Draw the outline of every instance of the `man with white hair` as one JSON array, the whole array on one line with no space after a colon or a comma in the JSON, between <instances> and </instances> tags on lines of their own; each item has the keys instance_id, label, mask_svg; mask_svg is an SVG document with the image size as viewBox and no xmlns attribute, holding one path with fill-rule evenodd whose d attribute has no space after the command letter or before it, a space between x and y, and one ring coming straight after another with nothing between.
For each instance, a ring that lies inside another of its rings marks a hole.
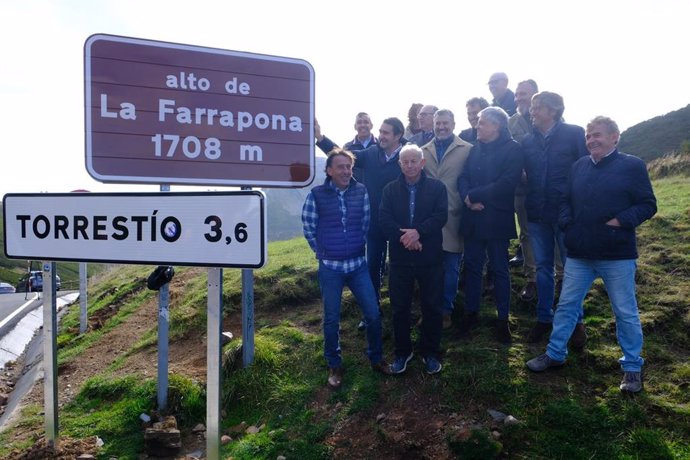
<instances>
[{"instance_id":1,"label":"man with white hair","mask_svg":"<svg viewBox=\"0 0 690 460\"><path fill-rule=\"evenodd\" d=\"M477 130L477 143L470 152L458 181L458 190L464 205L460 223L460 232L464 238L464 250L466 283L465 288L465 312L460 332L467 332L477 325L482 289L482 271L487 253L494 281L494 293L497 310L495 336L500 343L508 344L512 340L509 324L510 290L510 275L508 263L508 252L509 240L516 237L514 213L514 193L522 172L523 162L523 149L512 137L508 128L508 117L505 111L498 107L488 107L480 112Z\"/></svg>"},{"instance_id":2,"label":"man with white hair","mask_svg":"<svg viewBox=\"0 0 690 460\"><path fill-rule=\"evenodd\" d=\"M419 285L422 319L418 347L428 374L435 374L441 371L440 348L442 329L443 255L443 240L442 229L448 218L448 201L446 188L442 182L427 176L423 169L425 162L421 148L409 143L400 150L399 157L401 173L397 179L384 187L379 216L379 226L389 242L390 262L389 289L393 318L395 357L390 367L391 373L400 374L406 371L407 365L413 356L413 346L410 335L410 313L415 282Z\"/></svg>"}]
</instances>

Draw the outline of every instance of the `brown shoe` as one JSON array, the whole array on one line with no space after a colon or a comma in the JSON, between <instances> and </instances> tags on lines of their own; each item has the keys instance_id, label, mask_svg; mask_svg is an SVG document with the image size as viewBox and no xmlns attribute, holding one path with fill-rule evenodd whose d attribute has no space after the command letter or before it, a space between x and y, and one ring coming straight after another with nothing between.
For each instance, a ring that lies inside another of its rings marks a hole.
<instances>
[{"instance_id":1,"label":"brown shoe","mask_svg":"<svg viewBox=\"0 0 690 460\"><path fill-rule=\"evenodd\" d=\"M391 375L390 369L390 365L384 360L379 361L381 362L375 363L370 364L373 371L378 372L385 375Z\"/></svg>"},{"instance_id":2,"label":"brown shoe","mask_svg":"<svg viewBox=\"0 0 690 460\"><path fill-rule=\"evenodd\" d=\"M531 302L537 298L537 291L536 282L532 281L529 281L520 293L520 299L524 302Z\"/></svg>"},{"instance_id":3,"label":"brown shoe","mask_svg":"<svg viewBox=\"0 0 690 460\"><path fill-rule=\"evenodd\" d=\"M334 368L329 368L329 375L327 381L328 385L333 389L339 389L342 383L343 371L342 367L338 367Z\"/></svg>"},{"instance_id":4,"label":"brown shoe","mask_svg":"<svg viewBox=\"0 0 690 460\"><path fill-rule=\"evenodd\" d=\"M550 333L552 328L552 323L542 322L537 322L535 326L532 328L527 337L527 343L533 343L540 342L544 336Z\"/></svg>"},{"instance_id":5,"label":"brown shoe","mask_svg":"<svg viewBox=\"0 0 690 460\"><path fill-rule=\"evenodd\" d=\"M450 313L443 313L442 326L443 330L449 329L452 325L452 314Z\"/></svg>"},{"instance_id":6,"label":"brown shoe","mask_svg":"<svg viewBox=\"0 0 690 460\"><path fill-rule=\"evenodd\" d=\"M583 323L577 323L573 332L570 339L570 344L573 349L579 351L583 349L586 343L587 339L587 335L585 327Z\"/></svg>"}]
</instances>

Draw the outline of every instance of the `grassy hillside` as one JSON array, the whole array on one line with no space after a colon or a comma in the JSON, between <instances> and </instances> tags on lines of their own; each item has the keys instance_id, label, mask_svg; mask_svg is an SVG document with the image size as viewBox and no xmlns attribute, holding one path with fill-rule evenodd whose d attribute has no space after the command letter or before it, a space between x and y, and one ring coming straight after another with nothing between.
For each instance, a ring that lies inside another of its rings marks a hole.
<instances>
[{"instance_id":1,"label":"grassy hillside","mask_svg":"<svg viewBox=\"0 0 690 460\"><path fill-rule=\"evenodd\" d=\"M597 282L584 303L589 340L584 352L571 354L564 369L543 374L531 374L523 362L542 352L545 344L527 345L525 338L534 320L534 306L515 302L510 306L514 345L505 347L493 341L490 318L495 317L493 302L487 298L482 306L483 325L470 339L462 340L448 334L443 340L445 370L437 376L426 376L416 358L405 376L385 377L371 373L363 354L364 340L355 327L360 316L349 293L344 304L341 336L346 373L343 388L335 393L326 388L320 326L321 316L315 259L303 239L269 244L269 266L255 272L256 357L252 367L240 368L240 340L225 345L223 431L234 439L222 448L222 458L248 459L285 457L303 459L334 458L591 459L690 459L690 282L690 180L675 175L653 181L660 208L658 214L639 229L638 294L645 339L646 391L632 398L621 395L618 389L621 373L617 363L620 353L615 338L615 326L603 285ZM136 459L143 446L143 431L138 415L155 409L155 294L142 287L150 268L128 266L105 273L89 292L91 314L100 326L79 337L77 311L70 311L62 321L59 353L61 398L60 420L63 445L99 436L106 441L98 456ZM204 376L206 320L206 278L202 269L180 268L171 286L171 350L178 343L181 352L170 354L172 374L170 408L187 434L196 423L205 423ZM38 442L42 432L41 399L33 398L16 424L0 435L0 458L11 458ZM224 285L225 328L237 334L241 295L239 270L226 270ZM390 358L392 350L390 307L384 288L384 347ZM489 409L512 415L519 422L509 426L492 420ZM115 341L118 331L137 328L127 341ZM513 274L513 290L519 292L524 282L517 270ZM241 422L261 428L256 434L244 434ZM464 301L461 293L456 302L461 309Z\"/></svg>"}]
</instances>

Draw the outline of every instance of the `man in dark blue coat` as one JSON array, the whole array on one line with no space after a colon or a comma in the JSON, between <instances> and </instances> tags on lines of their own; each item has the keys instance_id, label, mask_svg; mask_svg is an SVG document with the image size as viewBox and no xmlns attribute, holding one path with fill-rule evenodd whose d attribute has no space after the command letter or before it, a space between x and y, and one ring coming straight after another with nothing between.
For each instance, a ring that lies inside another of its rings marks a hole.
<instances>
[{"instance_id":1,"label":"man in dark blue coat","mask_svg":"<svg viewBox=\"0 0 690 460\"><path fill-rule=\"evenodd\" d=\"M419 286L422 317L419 347L428 375L441 372L440 347L442 328L442 310L444 279L443 274L443 243L442 229L448 218L448 203L446 187L441 181L427 176L423 170L425 162L421 148L409 143L400 152L400 164L402 172L398 179L388 184L384 189L380 211L380 229L390 242L390 265L389 288L393 317L395 348L395 358L390 367L391 373L398 374L405 372L408 362L413 358L413 348L410 336L410 313L415 281Z\"/></svg>"},{"instance_id":2,"label":"man in dark blue coat","mask_svg":"<svg viewBox=\"0 0 690 460\"><path fill-rule=\"evenodd\" d=\"M559 203L567 186L568 177L572 164L580 158L588 154L585 144L584 131L581 127L562 122L564 107L563 98L555 93L544 91L534 95L529 109L533 125L533 132L525 137L522 143L525 155L525 170L527 177L527 194L525 200L529 233L531 237L537 272L536 277L538 301L537 306L537 322L528 336L528 342L532 343L537 342L550 332L552 324L555 286L554 275L554 245L558 246L561 259L565 260L566 251L563 241L563 235L557 224ZM579 347L584 346L585 332L581 313L573 340L573 345Z\"/></svg>"},{"instance_id":3,"label":"man in dark blue coat","mask_svg":"<svg viewBox=\"0 0 690 460\"><path fill-rule=\"evenodd\" d=\"M508 128L508 116L502 108L490 107L481 111L477 128L477 144L471 150L458 181L458 189L465 206L460 219L460 232L464 238L464 249L466 285L465 290L465 312L461 325L461 332L465 332L477 325L482 287L482 270L487 252L494 281L494 292L498 314L496 337L502 344L512 341L509 327L510 281L508 258L509 240L517 237L514 215L514 194L522 173L523 161L523 152L520 144L513 140Z\"/></svg>"},{"instance_id":4,"label":"man in dark blue coat","mask_svg":"<svg viewBox=\"0 0 690 460\"><path fill-rule=\"evenodd\" d=\"M596 117L587 126L586 141L590 156L577 161L573 166L560 210L559 225L565 229L565 242L568 252L563 288L553 322L553 330L545 353L527 362L528 369L538 372L564 364L567 354L567 343L576 326L583 301L594 280L599 277L603 280L616 321L616 335L623 354L619 361L625 375L619 387L622 392L636 393L642 390L642 368L644 361L641 355L643 336L635 295L635 279L637 251L635 228L656 214L656 201L645 164L639 158L619 152L616 148L619 138L619 131L615 122L608 117Z\"/></svg>"}]
</instances>

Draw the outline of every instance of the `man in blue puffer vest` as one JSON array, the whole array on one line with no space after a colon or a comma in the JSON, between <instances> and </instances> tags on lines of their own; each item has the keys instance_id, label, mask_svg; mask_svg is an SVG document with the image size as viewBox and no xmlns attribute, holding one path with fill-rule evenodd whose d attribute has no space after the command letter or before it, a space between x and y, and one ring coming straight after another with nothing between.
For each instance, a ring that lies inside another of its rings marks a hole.
<instances>
[{"instance_id":1,"label":"man in blue puffer vest","mask_svg":"<svg viewBox=\"0 0 690 460\"><path fill-rule=\"evenodd\" d=\"M606 117L596 117L587 125L586 144L591 155L575 162L560 206L559 225L564 230L567 249L563 288L553 322L553 330L545 353L527 362L528 369L537 372L563 365L567 355L567 343L576 326L582 303L594 280L601 276L609 297L616 322L616 335L623 354L619 361L625 375L619 387L622 392L636 393L642 390L642 368L644 361L641 355L643 336L635 294L635 278L637 253L635 228L656 214L656 201L645 163L636 157L619 152L616 147L619 139L619 129L614 121Z\"/></svg>"},{"instance_id":2,"label":"man in blue puffer vest","mask_svg":"<svg viewBox=\"0 0 690 460\"><path fill-rule=\"evenodd\" d=\"M345 284L349 287L361 308L366 324L368 346L367 353L373 370L387 374L389 367L383 359L382 346L382 328L380 312L376 294L367 267L365 255L365 243L370 221L370 203L366 188L352 178L353 154L341 149L336 149L329 154L326 163L326 179L324 184L314 187L307 197L302 210L303 233L319 262L318 278L324 305L324 354L329 370L328 385L335 390L341 386L343 373L339 340L341 296Z\"/></svg>"}]
</instances>

